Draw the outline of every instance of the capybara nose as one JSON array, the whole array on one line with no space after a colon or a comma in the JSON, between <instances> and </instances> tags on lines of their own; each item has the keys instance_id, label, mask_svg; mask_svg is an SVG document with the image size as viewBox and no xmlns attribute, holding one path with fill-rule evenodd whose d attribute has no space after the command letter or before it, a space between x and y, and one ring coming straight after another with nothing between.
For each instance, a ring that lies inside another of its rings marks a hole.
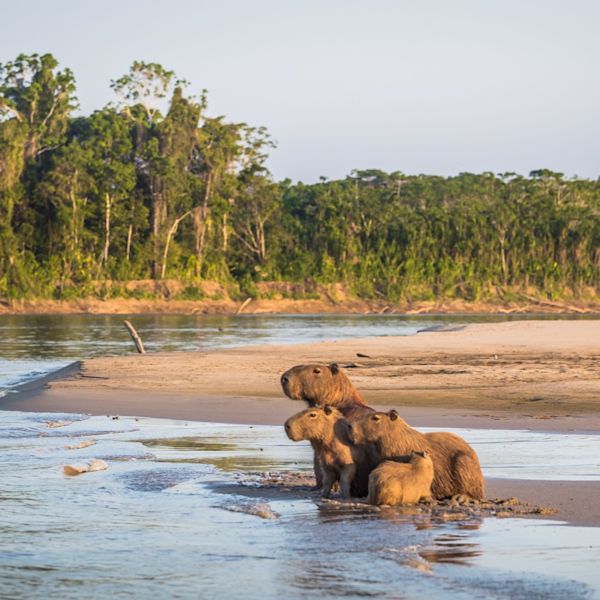
<instances>
[{"instance_id":1,"label":"capybara nose","mask_svg":"<svg viewBox=\"0 0 600 600\"><path fill-rule=\"evenodd\" d=\"M288 431L290 430L290 426L289 423L286 422L284 425L285 430Z\"/></svg>"},{"instance_id":2,"label":"capybara nose","mask_svg":"<svg viewBox=\"0 0 600 600\"><path fill-rule=\"evenodd\" d=\"M289 380L287 376L284 375L283 377L282 375L281 382L284 384L288 384Z\"/></svg>"}]
</instances>

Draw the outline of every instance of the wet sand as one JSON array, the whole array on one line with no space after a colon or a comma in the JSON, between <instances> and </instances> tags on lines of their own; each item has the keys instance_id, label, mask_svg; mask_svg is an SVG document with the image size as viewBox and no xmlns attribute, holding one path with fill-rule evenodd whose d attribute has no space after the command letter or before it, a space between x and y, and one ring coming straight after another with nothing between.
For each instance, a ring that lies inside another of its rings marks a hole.
<instances>
[{"instance_id":1,"label":"wet sand","mask_svg":"<svg viewBox=\"0 0 600 600\"><path fill-rule=\"evenodd\" d=\"M98 358L82 361L79 371L49 384L52 390L62 390L65 397L84 392L120 391L107 396L107 411L122 412L131 406L133 392L149 395L143 405L146 410L163 410L164 395L176 399L175 404L195 401L204 419L208 410L201 405L213 396L225 405L231 403L224 415L234 419L243 402L255 399L282 399L279 375L293 364L312 362L336 362L344 368L368 404L399 407L419 411L425 407L458 412L462 416L525 422L542 421L542 429L557 417L567 419L568 428L600 429L600 320L580 321L522 321L488 324L472 324L459 331L425 332L413 336L355 339L306 345L270 346L251 346L211 352L165 353ZM256 414L257 422L267 422L272 405L265 404L265 410Z\"/></svg>"},{"instance_id":2,"label":"wet sand","mask_svg":"<svg viewBox=\"0 0 600 600\"><path fill-rule=\"evenodd\" d=\"M279 374L296 363L335 361L341 364L369 404L384 409L395 406L412 426L549 430L569 432L586 431L600 432L600 321L579 321L528 321L471 325L459 331L425 332L409 337L384 337L305 345L248 347L210 352L134 355L86 360L52 377L24 386L20 392L0 399L0 408L11 410L150 416L229 423L279 424L303 405L281 397ZM489 480L487 496L516 496L528 501L560 507L559 517L575 524L600 525L599 483Z\"/></svg>"}]
</instances>

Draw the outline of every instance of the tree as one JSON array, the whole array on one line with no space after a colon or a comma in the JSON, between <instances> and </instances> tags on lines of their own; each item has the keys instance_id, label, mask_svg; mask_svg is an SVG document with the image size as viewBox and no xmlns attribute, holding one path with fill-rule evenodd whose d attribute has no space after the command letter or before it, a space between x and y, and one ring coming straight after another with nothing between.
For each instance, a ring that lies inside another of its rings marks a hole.
<instances>
[{"instance_id":1,"label":"tree","mask_svg":"<svg viewBox=\"0 0 600 600\"><path fill-rule=\"evenodd\" d=\"M111 239L111 225L116 216L123 224L126 220L121 204L132 198L136 180L132 152L133 148L129 124L122 116L109 110L95 112L88 120L88 132L83 146L89 150L90 158L88 167L91 175L97 183L95 196L97 203L103 206L103 219L104 239L98 262L101 268L106 266L109 258Z\"/></svg>"},{"instance_id":2,"label":"tree","mask_svg":"<svg viewBox=\"0 0 600 600\"><path fill-rule=\"evenodd\" d=\"M56 148L63 142L68 126L68 116L77 107L74 76L69 69L57 71L58 61L50 54L41 55L35 54L29 55L20 54L16 60L0 65L0 120L14 119L25 129L24 151L25 159L36 158L42 154Z\"/></svg>"}]
</instances>

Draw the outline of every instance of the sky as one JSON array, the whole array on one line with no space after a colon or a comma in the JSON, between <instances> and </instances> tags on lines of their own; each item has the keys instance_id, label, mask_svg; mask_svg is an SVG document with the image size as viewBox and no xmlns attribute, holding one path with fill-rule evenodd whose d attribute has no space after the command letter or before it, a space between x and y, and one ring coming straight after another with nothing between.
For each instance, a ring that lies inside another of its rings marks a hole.
<instances>
[{"instance_id":1,"label":"sky","mask_svg":"<svg viewBox=\"0 0 600 600\"><path fill-rule=\"evenodd\" d=\"M61 65L74 70L82 113L89 113L114 99L109 82L126 73L133 60L159 62L190 82L189 93L209 92L209 115L226 115L229 120L267 127L277 143L268 164L275 178L312 183L321 177L342 178L355 169L374 168L411 174L425 173L448 176L463 172L526 173L544 167L573 176L596 178L600 175L600 2L593 0L361 0L101 0L24 0L0 5L0 62L10 61L20 53L54 53Z\"/></svg>"}]
</instances>

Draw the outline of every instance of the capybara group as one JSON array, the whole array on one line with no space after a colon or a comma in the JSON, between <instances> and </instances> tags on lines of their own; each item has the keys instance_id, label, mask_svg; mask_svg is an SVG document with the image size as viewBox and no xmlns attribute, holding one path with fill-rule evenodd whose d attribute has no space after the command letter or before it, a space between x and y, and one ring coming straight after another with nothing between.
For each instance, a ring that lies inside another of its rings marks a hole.
<instances>
[{"instance_id":1,"label":"capybara group","mask_svg":"<svg viewBox=\"0 0 600 600\"><path fill-rule=\"evenodd\" d=\"M387 505L414 504L431 496L431 486L434 474L434 469L432 461L427 452L415 452L411 453L409 461L405 463L393 461L384 461L370 473L368 484L368 502L375 505Z\"/></svg>"},{"instance_id":2,"label":"capybara group","mask_svg":"<svg viewBox=\"0 0 600 600\"><path fill-rule=\"evenodd\" d=\"M441 499L460 494L483 500L484 488L483 476L477 455L470 445L462 438L449 432L437 432L422 434L408 425L394 410L387 412L376 412L347 423L349 440L356 444L370 444L377 454L378 463L386 459L408 454L412 451L426 451L430 455L434 469L434 475L431 491L434 498Z\"/></svg>"},{"instance_id":3,"label":"capybara group","mask_svg":"<svg viewBox=\"0 0 600 600\"><path fill-rule=\"evenodd\" d=\"M286 371L281 377L281 383L284 393L293 400L302 400L312 407L323 407L327 405L337 408L346 418L351 420L374 411L366 404L342 369L336 364L317 364L297 365Z\"/></svg>"},{"instance_id":4,"label":"capybara group","mask_svg":"<svg viewBox=\"0 0 600 600\"><path fill-rule=\"evenodd\" d=\"M307 440L311 442L315 455L315 465L319 470L322 477L322 497L329 497L334 483L339 482L341 494L346 498L353 496L366 496L368 489L368 478L371 465L362 446L351 444L347 437L347 431L343 414L333 407L327 406L323 408L315 407L304 410L294 415L287 420L284 425L287 436L294 441Z\"/></svg>"}]
</instances>

